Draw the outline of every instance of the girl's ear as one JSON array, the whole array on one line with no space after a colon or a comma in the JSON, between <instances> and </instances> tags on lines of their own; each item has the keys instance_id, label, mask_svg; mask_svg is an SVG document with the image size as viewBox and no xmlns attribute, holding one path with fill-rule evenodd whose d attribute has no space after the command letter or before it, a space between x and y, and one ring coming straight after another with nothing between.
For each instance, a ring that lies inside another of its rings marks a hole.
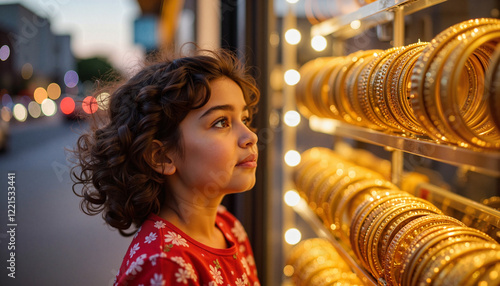
<instances>
[{"instance_id":1,"label":"girl's ear","mask_svg":"<svg viewBox=\"0 0 500 286\"><path fill-rule=\"evenodd\" d=\"M163 143L158 140L153 140L152 152L151 156L153 165L152 168L157 172L166 175L171 175L175 173L176 169L173 159L168 152L162 152Z\"/></svg>"}]
</instances>

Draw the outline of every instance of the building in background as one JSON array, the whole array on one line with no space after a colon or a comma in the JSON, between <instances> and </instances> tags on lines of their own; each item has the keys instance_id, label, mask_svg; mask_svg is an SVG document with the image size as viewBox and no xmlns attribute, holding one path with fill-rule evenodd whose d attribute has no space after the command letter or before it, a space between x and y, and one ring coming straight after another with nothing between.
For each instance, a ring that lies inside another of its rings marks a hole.
<instances>
[{"instance_id":1,"label":"building in background","mask_svg":"<svg viewBox=\"0 0 500 286\"><path fill-rule=\"evenodd\" d=\"M42 17L20 4L0 5L0 46L2 50L2 55L0 63L0 72L2 78L0 90L4 90L1 94L8 93L12 95L24 94L32 97L34 88L38 86L46 86L53 81L63 87L64 82L64 76L67 71L75 69L76 62L70 47L71 37L67 35L56 35L52 33L49 20Z\"/></svg>"}]
</instances>

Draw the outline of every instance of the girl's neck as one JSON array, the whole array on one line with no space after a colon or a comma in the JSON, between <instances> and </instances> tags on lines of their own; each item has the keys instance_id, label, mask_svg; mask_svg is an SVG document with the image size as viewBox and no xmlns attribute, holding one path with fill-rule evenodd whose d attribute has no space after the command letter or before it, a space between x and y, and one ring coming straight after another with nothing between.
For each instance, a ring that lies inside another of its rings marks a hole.
<instances>
[{"instance_id":1,"label":"girl's neck","mask_svg":"<svg viewBox=\"0 0 500 286\"><path fill-rule=\"evenodd\" d=\"M217 210L222 198L218 199L211 199L210 201L198 202L194 200L188 200L178 197L171 198L165 203L160 212L160 216L174 225L191 237L199 242L214 248L227 248L227 244L223 234L215 224L216 222Z\"/></svg>"}]
</instances>

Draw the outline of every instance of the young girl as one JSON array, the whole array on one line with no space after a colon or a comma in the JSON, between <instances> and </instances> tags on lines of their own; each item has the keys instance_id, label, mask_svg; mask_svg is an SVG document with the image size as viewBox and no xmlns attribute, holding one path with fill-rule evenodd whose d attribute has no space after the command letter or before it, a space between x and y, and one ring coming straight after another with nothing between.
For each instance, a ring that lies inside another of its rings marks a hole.
<instances>
[{"instance_id":1,"label":"young girl","mask_svg":"<svg viewBox=\"0 0 500 286\"><path fill-rule=\"evenodd\" d=\"M254 82L234 56L223 51L205 53L147 66L111 94L106 123L91 128L90 132L81 136L74 151L78 162L72 173L75 193L83 198L81 206L85 213L93 215L102 212L104 220L123 235L135 235L120 268L114 285L259 285L252 250L246 233L239 221L220 205L224 195L249 190L254 186L257 161L257 136L249 127L258 100L259 94ZM126 232L132 225L136 226L131 233ZM75 187L82 184L80 193Z\"/></svg>"}]
</instances>

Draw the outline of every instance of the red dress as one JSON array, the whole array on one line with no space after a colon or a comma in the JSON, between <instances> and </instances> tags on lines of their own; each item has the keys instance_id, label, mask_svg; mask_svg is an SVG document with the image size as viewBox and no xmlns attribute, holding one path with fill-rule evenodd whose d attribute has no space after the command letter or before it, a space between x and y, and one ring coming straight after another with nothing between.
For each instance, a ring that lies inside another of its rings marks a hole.
<instances>
[{"instance_id":1,"label":"red dress","mask_svg":"<svg viewBox=\"0 0 500 286\"><path fill-rule=\"evenodd\" d=\"M134 238L125 256L114 285L205 285L209 286L226 285L241 286L245 285L256 286L260 285L251 247L246 233L240 222L223 207L219 207L216 219L216 224L224 235L230 246L226 249L218 249L207 246L198 242L167 221L152 213L141 227Z\"/></svg>"}]
</instances>

